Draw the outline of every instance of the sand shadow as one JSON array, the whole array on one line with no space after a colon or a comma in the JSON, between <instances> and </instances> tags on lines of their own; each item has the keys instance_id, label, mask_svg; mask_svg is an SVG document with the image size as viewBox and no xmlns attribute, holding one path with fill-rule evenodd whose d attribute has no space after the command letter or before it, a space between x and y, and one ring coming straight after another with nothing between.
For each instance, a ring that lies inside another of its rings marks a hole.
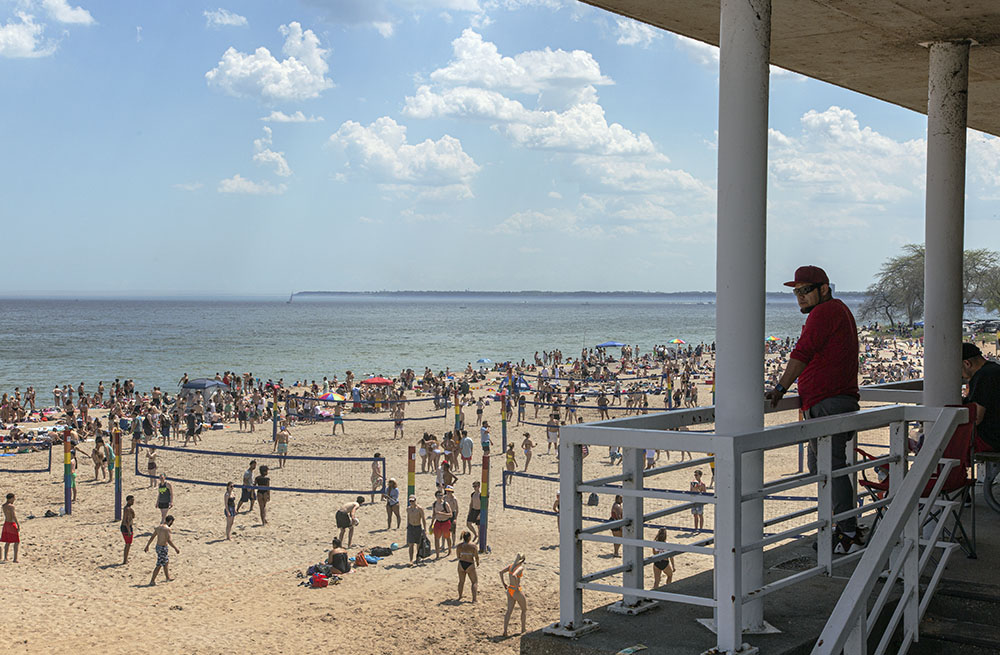
<instances>
[{"instance_id":1,"label":"sand shadow","mask_svg":"<svg viewBox=\"0 0 1000 655\"><path fill-rule=\"evenodd\" d=\"M228 541L224 538L219 538L214 540L203 542L207 545L211 545L221 543Z\"/></svg>"},{"instance_id":2,"label":"sand shadow","mask_svg":"<svg viewBox=\"0 0 1000 655\"><path fill-rule=\"evenodd\" d=\"M460 606L466 603L465 601L457 599L446 599L439 602L438 605L440 606L444 605L449 606Z\"/></svg>"},{"instance_id":3,"label":"sand shadow","mask_svg":"<svg viewBox=\"0 0 1000 655\"><path fill-rule=\"evenodd\" d=\"M123 564L121 563L115 563L111 564L108 564L97 567L102 570L106 570L112 568L117 568L123 566Z\"/></svg>"}]
</instances>

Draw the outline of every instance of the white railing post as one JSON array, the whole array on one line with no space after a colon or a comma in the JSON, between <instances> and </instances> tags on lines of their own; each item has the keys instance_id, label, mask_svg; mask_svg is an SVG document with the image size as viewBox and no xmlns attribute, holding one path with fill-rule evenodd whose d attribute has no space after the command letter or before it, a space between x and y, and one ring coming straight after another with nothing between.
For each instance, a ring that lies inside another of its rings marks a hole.
<instances>
[{"instance_id":1,"label":"white railing post","mask_svg":"<svg viewBox=\"0 0 1000 655\"><path fill-rule=\"evenodd\" d=\"M867 624L865 612L858 612L857 617L853 620L851 629L843 648L844 655L867 655Z\"/></svg>"},{"instance_id":2,"label":"white railing post","mask_svg":"<svg viewBox=\"0 0 1000 655\"><path fill-rule=\"evenodd\" d=\"M737 653L742 645L742 599L743 595L742 572L741 506L742 502L742 476L741 455L737 453L735 439L729 439L724 447L715 452L716 468L715 549L716 620L717 648L720 653Z\"/></svg>"},{"instance_id":3,"label":"white railing post","mask_svg":"<svg viewBox=\"0 0 1000 655\"><path fill-rule=\"evenodd\" d=\"M893 422L890 426L890 455L895 459L889 465L889 478L891 482L887 496L893 496L904 478L908 470L908 462L906 457L908 452L908 438L907 421Z\"/></svg>"},{"instance_id":4,"label":"white railing post","mask_svg":"<svg viewBox=\"0 0 1000 655\"><path fill-rule=\"evenodd\" d=\"M623 529L623 536L632 539L644 539L643 521L644 505L642 496L624 496L623 501L623 516L628 522ZM624 566L628 567L623 576L624 586L637 589L644 589L643 547L625 545L622 549ZM627 477L622 486L628 489L644 489L643 475L644 465L644 449L626 447L623 451L623 472ZM626 607L635 607L643 600L634 595L623 595L622 604Z\"/></svg>"},{"instance_id":5,"label":"white railing post","mask_svg":"<svg viewBox=\"0 0 1000 655\"><path fill-rule=\"evenodd\" d=\"M919 563L920 555L919 544L921 528L919 522L919 511L915 508L907 517L903 532L903 543L910 542L911 546L907 551L903 566L903 598L905 603L903 621L903 635L912 634L915 641L919 633L920 577ZM933 548L934 544L929 544L927 548ZM928 502L934 501L929 498Z\"/></svg>"},{"instance_id":6,"label":"white railing post","mask_svg":"<svg viewBox=\"0 0 1000 655\"><path fill-rule=\"evenodd\" d=\"M559 517L560 549L559 561L560 567L560 628L567 630L575 630L582 627L582 591L577 584L582 577L582 543L578 538L578 532L582 526L582 499L577 489L582 481L582 457L579 445L566 439L561 439L558 447L560 462L560 513Z\"/></svg>"},{"instance_id":7,"label":"white railing post","mask_svg":"<svg viewBox=\"0 0 1000 655\"><path fill-rule=\"evenodd\" d=\"M833 525L833 509L832 492L833 488L832 461L832 439L829 435L818 439L816 452L817 462L816 471L824 478L818 483L817 500L818 509L817 514L818 519L824 522L817 532L817 564L826 568L827 575L832 575Z\"/></svg>"}]
</instances>

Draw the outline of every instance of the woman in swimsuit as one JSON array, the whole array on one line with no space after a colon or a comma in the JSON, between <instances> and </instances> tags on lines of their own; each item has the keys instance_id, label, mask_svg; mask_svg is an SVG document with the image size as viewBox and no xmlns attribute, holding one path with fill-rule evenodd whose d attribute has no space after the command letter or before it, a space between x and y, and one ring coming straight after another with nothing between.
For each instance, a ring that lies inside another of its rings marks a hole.
<instances>
[{"instance_id":1,"label":"woman in swimsuit","mask_svg":"<svg viewBox=\"0 0 1000 655\"><path fill-rule=\"evenodd\" d=\"M427 443L429 435L425 432L418 443L418 453L421 458L421 472L427 472L427 468L429 456L427 448Z\"/></svg>"},{"instance_id":2,"label":"woman in swimsuit","mask_svg":"<svg viewBox=\"0 0 1000 655\"><path fill-rule=\"evenodd\" d=\"M224 497L224 515L226 519L226 540L231 540L231 532L236 512L234 490L234 483L231 481L227 483L226 490Z\"/></svg>"},{"instance_id":3,"label":"woman in swimsuit","mask_svg":"<svg viewBox=\"0 0 1000 655\"><path fill-rule=\"evenodd\" d=\"M156 471L157 467L156 458L156 449L149 449L147 452L147 470L149 478L149 483L148 488L152 488L156 479Z\"/></svg>"},{"instance_id":4,"label":"woman in swimsuit","mask_svg":"<svg viewBox=\"0 0 1000 655\"><path fill-rule=\"evenodd\" d=\"M654 589L660 586L660 580L663 574L666 578L664 584L671 584L673 572L675 570L673 557L666 557L654 562ZM660 528L654 540L662 542L666 542L666 528ZM653 555L659 555L667 552L666 549L653 548Z\"/></svg>"},{"instance_id":5,"label":"woman in swimsuit","mask_svg":"<svg viewBox=\"0 0 1000 655\"><path fill-rule=\"evenodd\" d=\"M519 605L521 609L521 632L525 632L526 614L526 601L521 587L525 564L525 557L518 552L512 564L499 572L500 578L507 593L507 608L504 618L504 637L508 637L508 624L515 605ZM506 572L509 579L503 579Z\"/></svg>"},{"instance_id":6,"label":"woman in swimsuit","mask_svg":"<svg viewBox=\"0 0 1000 655\"><path fill-rule=\"evenodd\" d=\"M266 514L266 506L269 500L269 496L270 492L269 487L270 481L268 475L268 466L261 466L258 475L255 479L255 486L258 486L257 495L258 505L262 522L262 525L267 525Z\"/></svg>"},{"instance_id":7,"label":"woman in swimsuit","mask_svg":"<svg viewBox=\"0 0 1000 655\"><path fill-rule=\"evenodd\" d=\"M371 502L373 503L376 490L382 488L383 481L381 463L377 460L382 457L377 451L373 456L374 460L371 464Z\"/></svg>"},{"instance_id":8,"label":"woman in swimsuit","mask_svg":"<svg viewBox=\"0 0 1000 655\"><path fill-rule=\"evenodd\" d=\"M461 533L461 542L456 548L458 560L458 600L462 599L465 581L467 576L471 585L473 602L477 601L478 582L477 567L479 560L478 548L471 543L471 534L468 530Z\"/></svg>"},{"instance_id":9,"label":"woman in swimsuit","mask_svg":"<svg viewBox=\"0 0 1000 655\"><path fill-rule=\"evenodd\" d=\"M521 445L525 456L524 472L528 471L528 466L532 458L534 443L530 438L529 432L523 433L524 438Z\"/></svg>"},{"instance_id":10,"label":"woman in swimsuit","mask_svg":"<svg viewBox=\"0 0 1000 655\"><path fill-rule=\"evenodd\" d=\"M512 473L516 471L516 456L514 443L509 443L506 453L506 471ZM512 476L508 476L507 483L509 486Z\"/></svg>"}]
</instances>

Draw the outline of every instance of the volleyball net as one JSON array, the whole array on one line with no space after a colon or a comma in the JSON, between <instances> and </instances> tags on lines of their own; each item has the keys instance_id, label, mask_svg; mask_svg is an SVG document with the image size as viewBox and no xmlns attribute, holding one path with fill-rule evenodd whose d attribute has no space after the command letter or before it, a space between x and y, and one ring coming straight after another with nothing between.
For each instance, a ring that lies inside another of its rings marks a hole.
<instances>
[{"instance_id":1,"label":"volleyball net","mask_svg":"<svg viewBox=\"0 0 1000 655\"><path fill-rule=\"evenodd\" d=\"M34 473L51 472L52 464L52 451L51 444L47 441L17 441L13 442L0 442L0 473Z\"/></svg>"},{"instance_id":2,"label":"volleyball net","mask_svg":"<svg viewBox=\"0 0 1000 655\"><path fill-rule=\"evenodd\" d=\"M162 474L170 481L189 484L224 487L231 481L236 488L244 488L241 477L252 459L258 464L254 474L258 476L261 466L268 466L269 490L283 492L364 495L384 493L386 486L386 459L382 457L334 457L280 454L271 452L261 453L231 452L154 445L139 443L135 453L135 474L140 477L155 478ZM155 451L155 469L148 468L148 455ZM258 489L257 485L245 488Z\"/></svg>"},{"instance_id":3,"label":"volleyball net","mask_svg":"<svg viewBox=\"0 0 1000 655\"><path fill-rule=\"evenodd\" d=\"M295 416L300 420L315 421L332 421L336 418L333 412L326 409L319 409L318 406L341 405L350 410L343 412L339 418L344 422L394 422L398 420L392 415L395 407L402 404L404 408L403 422L437 420L450 417L448 411L450 405L447 397L435 396L407 399L362 399L356 401L347 396L342 400L303 396L293 396L289 398L304 403L316 403L318 410L311 413L299 411ZM405 405L410 403L434 402L434 409L442 411L429 416L405 416ZM374 418L381 413L383 418Z\"/></svg>"}]
</instances>

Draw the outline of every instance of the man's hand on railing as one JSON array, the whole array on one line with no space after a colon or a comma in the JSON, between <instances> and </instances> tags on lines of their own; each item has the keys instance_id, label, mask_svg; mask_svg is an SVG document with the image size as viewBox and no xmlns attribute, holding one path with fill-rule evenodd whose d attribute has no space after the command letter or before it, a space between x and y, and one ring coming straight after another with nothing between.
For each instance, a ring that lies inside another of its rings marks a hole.
<instances>
[{"instance_id":1,"label":"man's hand on railing","mask_svg":"<svg viewBox=\"0 0 1000 655\"><path fill-rule=\"evenodd\" d=\"M785 387L778 383L772 390L765 392L765 399L770 401L770 406L772 409L776 407L784 395L788 391Z\"/></svg>"}]
</instances>

